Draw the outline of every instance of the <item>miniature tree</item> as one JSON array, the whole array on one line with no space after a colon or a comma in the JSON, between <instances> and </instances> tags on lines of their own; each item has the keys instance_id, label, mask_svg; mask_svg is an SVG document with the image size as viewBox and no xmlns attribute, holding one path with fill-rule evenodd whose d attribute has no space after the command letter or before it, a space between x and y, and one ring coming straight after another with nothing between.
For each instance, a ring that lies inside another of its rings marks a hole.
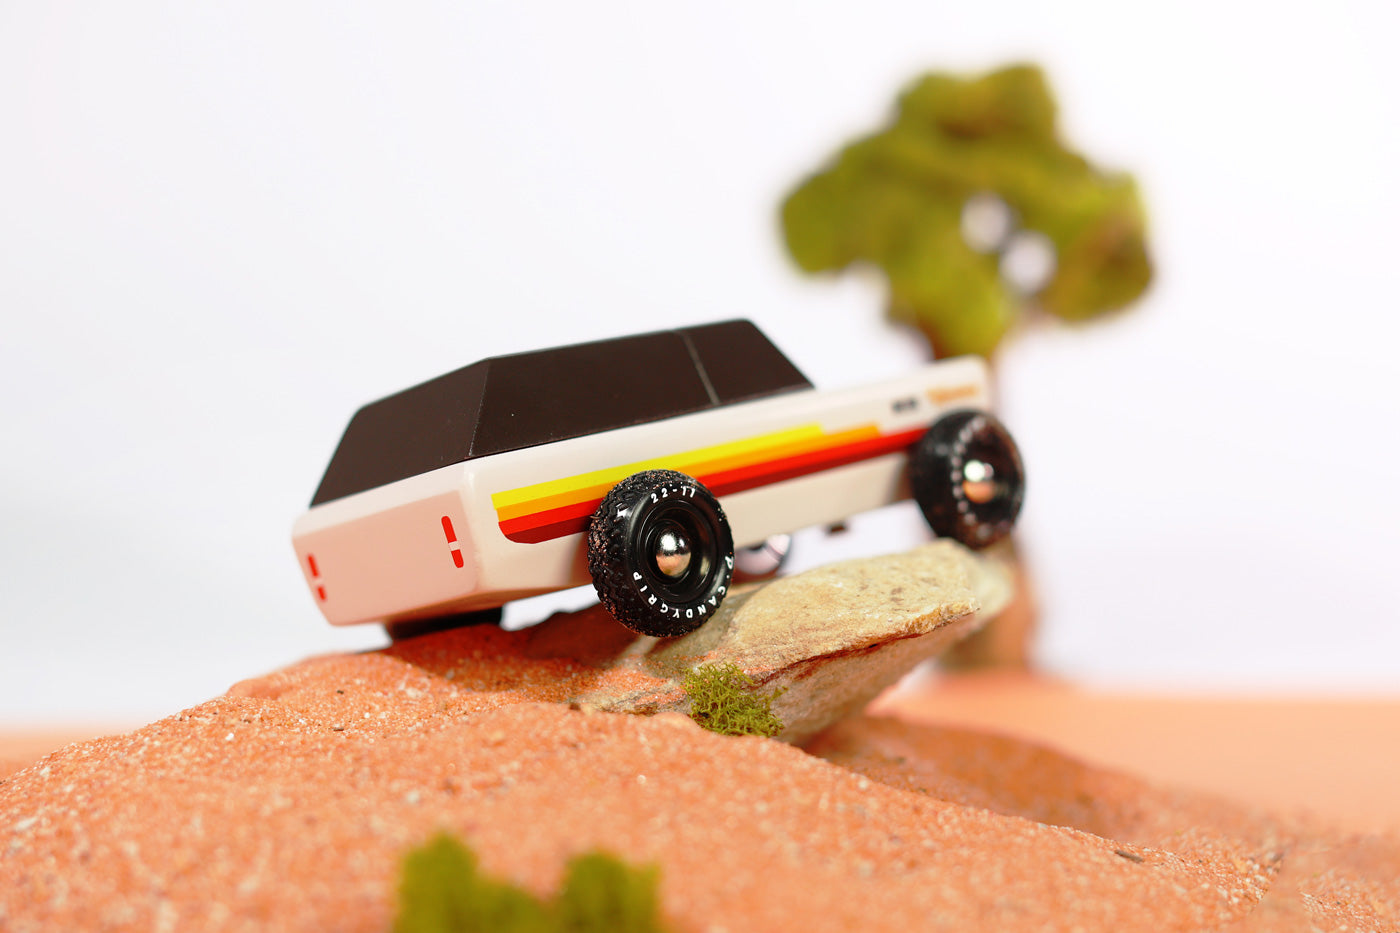
<instances>
[{"instance_id":1,"label":"miniature tree","mask_svg":"<svg viewBox=\"0 0 1400 933\"><path fill-rule=\"evenodd\" d=\"M1018 64L973 79L938 73L922 77L901 93L890 125L843 148L830 164L804 181L782 204L782 223L787 245L796 263L807 272L836 272L861 263L880 269L887 281L889 315L920 328L938 356L972 353L988 356L1029 308L1038 307L1065 320L1080 321L1128 305L1143 293L1151 278L1144 209L1132 177L1100 170L1063 144L1056 131L1056 105L1040 69Z\"/></svg>"},{"instance_id":2,"label":"miniature tree","mask_svg":"<svg viewBox=\"0 0 1400 933\"><path fill-rule=\"evenodd\" d=\"M1028 314L1041 310L1066 321L1081 321L1128 305L1142 295L1151 280L1144 208L1132 176L1101 170L1062 143L1057 131L1055 102L1042 72L1032 65L1016 65L971 78L935 72L916 80L900 95L889 125L844 147L829 164L802 182L782 203L781 220L787 246L796 264L809 273L838 272L858 264L879 269L887 283L887 312L892 319L918 327L937 357L970 353L991 357L1002 339ZM1025 664L1034 612L1022 572L1016 601L995 624L958 646L949 656L953 664Z\"/></svg>"}]
</instances>

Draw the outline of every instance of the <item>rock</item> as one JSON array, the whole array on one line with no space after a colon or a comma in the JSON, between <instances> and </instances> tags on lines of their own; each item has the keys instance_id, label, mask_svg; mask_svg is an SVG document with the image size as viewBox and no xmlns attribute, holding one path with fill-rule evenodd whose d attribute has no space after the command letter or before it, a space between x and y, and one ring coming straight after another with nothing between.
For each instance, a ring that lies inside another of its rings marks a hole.
<instances>
[{"instance_id":1,"label":"rock","mask_svg":"<svg viewBox=\"0 0 1400 933\"><path fill-rule=\"evenodd\" d=\"M779 739L798 743L863 706L923 660L931 658L976 629L1011 600L1011 575L1006 566L942 539L905 553L842 562L767 583L734 588L713 619L693 633L669 640L637 636L621 628L601 608L552 618L530 632L526 653L536 658L570 658L601 669L624 669L646 674L631 690L595 689L571 699L580 705L614 712L686 711L688 702L679 684L686 671L698 665L734 663L766 690L786 688L772 708L787 726Z\"/></svg>"}]
</instances>

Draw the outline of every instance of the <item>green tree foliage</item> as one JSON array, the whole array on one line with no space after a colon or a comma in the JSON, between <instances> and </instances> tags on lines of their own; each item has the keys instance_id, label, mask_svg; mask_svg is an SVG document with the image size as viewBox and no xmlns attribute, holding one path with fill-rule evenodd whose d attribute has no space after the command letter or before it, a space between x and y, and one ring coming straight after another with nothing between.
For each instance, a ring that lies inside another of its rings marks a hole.
<instances>
[{"instance_id":1,"label":"green tree foliage","mask_svg":"<svg viewBox=\"0 0 1400 933\"><path fill-rule=\"evenodd\" d=\"M661 933L657 887L659 873L655 865L637 869L612 856L591 852L570 861L560 893L552 901L543 901L518 887L480 875L476 856L458 840L442 833L406 855L402 866L398 910L393 933Z\"/></svg>"},{"instance_id":2,"label":"green tree foliage","mask_svg":"<svg viewBox=\"0 0 1400 933\"><path fill-rule=\"evenodd\" d=\"M725 735L756 735L770 737L778 735L783 730L783 723L772 711L772 704L783 693L785 688L767 693L756 692L754 682L735 664L704 665L687 672L681 685L690 699L692 719L705 729Z\"/></svg>"},{"instance_id":3,"label":"green tree foliage","mask_svg":"<svg viewBox=\"0 0 1400 933\"><path fill-rule=\"evenodd\" d=\"M990 354L1030 301L1065 320L1081 320L1128 305L1144 292L1152 275L1147 249L1145 211L1131 176L1099 170L1057 138L1055 103L1042 71L1031 65L1016 65L973 78L937 73L922 77L901 93L890 125L845 147L830 164L804 181L782 204L782 222L788 249L799 266L807 272L837 271L860 262L879 268L888 279L890 315L920 327L939 355ZM1002 199L1021 229L1042 233L1055 248L1055 272L1036 294L1022 297L1001 278L996 250L978 251L962 236L962 213L970 198L988 193Z\"/></svg>"}]
</instances>

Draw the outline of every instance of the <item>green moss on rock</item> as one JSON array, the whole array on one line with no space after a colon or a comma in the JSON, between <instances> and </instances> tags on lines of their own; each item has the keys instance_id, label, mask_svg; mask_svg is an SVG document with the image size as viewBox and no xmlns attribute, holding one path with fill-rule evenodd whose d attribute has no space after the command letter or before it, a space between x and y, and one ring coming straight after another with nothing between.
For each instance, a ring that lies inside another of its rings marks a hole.
<instances>
[{"instance_id":1,"label":"green moss on rock","mask_svg":"<svg viewBox=\"0 0 1400 933\"><path fill-rule=\"evenodd\" d=\"M682 685L690 701L692 719L705 729L725 735L754 735L772 737L782 732L784 724L772 711L772 704L786 688L765 693L757 691L754 682L734 663L700 666L687 673Z\"/></svg>"}]
</instances>

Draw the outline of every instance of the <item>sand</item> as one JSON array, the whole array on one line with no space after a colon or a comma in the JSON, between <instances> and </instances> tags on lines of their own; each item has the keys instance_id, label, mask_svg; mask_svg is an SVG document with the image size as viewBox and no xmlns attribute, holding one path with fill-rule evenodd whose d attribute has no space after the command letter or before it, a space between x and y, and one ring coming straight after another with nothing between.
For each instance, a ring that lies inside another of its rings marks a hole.
<instances>
[{"instance_id":1,"label":"sand","mask_svg":"<svg viewBox=\"0 0 1400 933\"><path fill-rule=\"evenodd\" d=\"M1400 834L1400 696L1304 696L1283 694L1151 693L1084 687L1046 677L1014 672L984 672L925 679L886 694L871 709L909 721L1011 735L1048 745L1097 764L1151 777L1156 781L1222 795L1277 812L1295 814L1351 832Z\"/></svg>"},{"instance_id":2,"label":"sand","mask_svg":"<svg viewBox=\"0 0 1400 933\"><path fill-rule=\"evenodd\" d=\"M479 852L486 870L543 893L553 889L569 856L597 847L661 867L663 908L678 930L1072 930L1395 930L1400 926L1400 846L1393 838L1352 836L1195 792L1162 788L1020 739L880 715L849 718L801 749L766 739L715 737L674 712L648 718L571 709L554 701L596 674L562 661L524 658L518 637L489 628L419 638L383 652L315 659L234 688L230 694L130 733L71 745L5 777L0 785L0 930L386 930L392 919L397 867L403 851L443 827L459 834Z\"/></svg>"}]
</instances>

